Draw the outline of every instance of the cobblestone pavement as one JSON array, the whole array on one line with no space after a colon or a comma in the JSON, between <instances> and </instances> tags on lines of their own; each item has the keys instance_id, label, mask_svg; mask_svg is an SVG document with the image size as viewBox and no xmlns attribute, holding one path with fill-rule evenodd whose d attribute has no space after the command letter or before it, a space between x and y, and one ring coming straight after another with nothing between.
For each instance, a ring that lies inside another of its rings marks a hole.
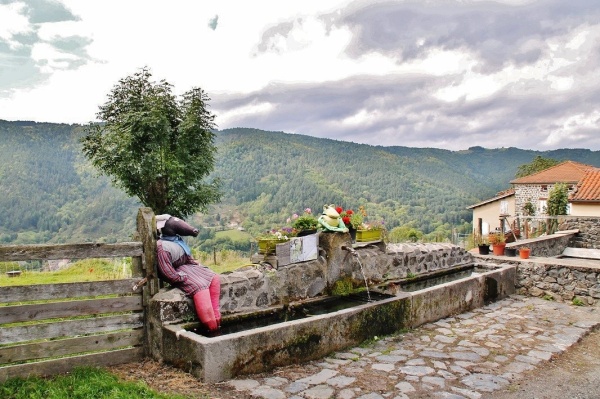
<instances>
[{"instance_id":1,"label":"cobblestone pavement","mask_svg":"<svg viewBox=\"0 0 600 399\"><path fill-rule=\"evenodd\" d=\"M522 378L525 372L544 366L544 363L561 354L600 324L600 307L581 307L515 295L479 309L425 325L407 332L378 339L371 343L332 354L327 358L299 365L281 368L268 373L235 379L220 384L220 394L225 387L233 398L297 399L414 399L418 398L471 399L485 398L491 393L507 387L512 383Z\"/></svg>"}]
</instances>

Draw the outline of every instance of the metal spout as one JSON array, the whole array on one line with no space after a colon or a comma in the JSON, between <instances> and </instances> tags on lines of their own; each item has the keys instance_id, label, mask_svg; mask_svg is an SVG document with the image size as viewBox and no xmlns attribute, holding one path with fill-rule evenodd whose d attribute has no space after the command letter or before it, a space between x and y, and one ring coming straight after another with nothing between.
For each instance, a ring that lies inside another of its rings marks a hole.
<instances>
[{"instance_id":1,"label":"metal spout","mask_svg":"<svg viewBox=\"0 0 600 399\"><path fill-rule=\"evenodd\" d=\"M358 258L358 254L353 247L344 245L340 247L342 248L340 249L344 250L349 251L353 256Z\"/></svg>"}]
</instances>

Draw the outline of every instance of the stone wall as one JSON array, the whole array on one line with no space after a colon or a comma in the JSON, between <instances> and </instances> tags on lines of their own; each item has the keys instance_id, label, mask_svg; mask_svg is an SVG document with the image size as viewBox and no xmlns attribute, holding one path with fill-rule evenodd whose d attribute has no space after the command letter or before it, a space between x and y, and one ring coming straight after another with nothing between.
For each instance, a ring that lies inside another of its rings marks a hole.
<instances>
[{"instance_id":1,"label":"stone wall","mask_svg":"<svg viewBox=\"0 0 600 399\"><path fill-rule=\"evenodd\" d=\"M571 302L576 298L583 304L594 304L600 300L600 274L598 269L587 267L579 267L570 265L524 262L518 267L517 274L517 292L524 295L530 296L541 297L562 302Z\"/></svg>"},{"instance_id":2,"label":"stone wall","mask_svg":"<svg viewBox=\"0 0 600 399\"><path fill-rule=\"evenodd\" d=\"M522 247L528 247L532 250L530 256L547 257L554 257L560 255L567 246L571 246L571 242L576 238L577 232L571 229L570 231L558 232L554 234L530 239L519 240L517 242L506 244L506 248L513 248L518 249Z\"/></svg>"},{"instance_id":3,"label":"stone wall","mask_svg":"<svg viewBox=\"0 0 600 399\"><path fill-rule=\"evenodd\" d=\"M396 280L462 264L472 263L473 259L471 254L461 247L450 244L395 244L355 245L354 249L346 250L341 247L352 247L349 234L335 233L320 234L319 241L320 251L317 260L293 264L274 269L265 264L245 267L230 273L221 274L221 309L223 314L250 312L265 308L338 292L342 289L350 290L365 287L365 281L371 286L388 281ZM164 324L195 320L192 301L184 296L178 289L164 289L151 299L151 311L154 318Z\"/></svg>"},{"instance_id":4,"label":"stone wall","mask_svg":"<svg viewBox=\"0 0 600 399\"><path fill-rule=\"evenodd\" d=\"M569 244L570 247L581 248L587 248L596 249L600 248L600 217L571 217L565 216L566 219L561 222L559 226L559 230L571 230L575 229L579 230L579 234L574 237Z\"/></svg>"}]
</instances>

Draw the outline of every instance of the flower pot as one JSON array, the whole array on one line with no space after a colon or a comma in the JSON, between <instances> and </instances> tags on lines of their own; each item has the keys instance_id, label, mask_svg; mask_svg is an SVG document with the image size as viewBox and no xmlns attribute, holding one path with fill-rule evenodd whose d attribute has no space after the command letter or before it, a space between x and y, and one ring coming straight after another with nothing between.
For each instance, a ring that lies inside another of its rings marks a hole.
<instances>
[{"instance_id":1,"label":"flower pot","mask_svg":"<svg viewBox=\"0 0 600 399\"><path fill-rule=\"evenodd\" d=\"M530 248L520 248L519 253L521 259L528 259L530 255Z\"/></svg>"},{"instance_id":2,"label":"flower pot","mask_svg":"<svg viewBox=\"0 0 600 399\"><path fill-rule=\"evenodd\" d=\"M364 242L381 240L381 235L382 231L380 230L357 230L356 235L356 241L359 242Z\"/></svg>"},{"instance_id":3,"label":"flower pot","mask_svg":"<svg viewBox=\"0 0 600 399\"><path fill-rule=\"evenodd\" d=\"M489 255L490 248L489 245L488 245L480 244L482 245L478 245L479 254L482 255Z\"/></svg>"},{"instance_id":4,"label":"flower pot","mask_svg":"<svg viewBox=\"0 0 600 399\"><path fill-rule=\"evenodd\" d=\"M267 255L270 254L274 254L276 249L276 245L282 243L289 241L288 239L259 239L258 242L258 249L259 247L258 253Z\"/></svg>"},{"instance_id":5,"label":"flower pot","mask_svg":"<svg viewBox=\"0 0 600 399\"><path fill-rule=\"evenodd\" d=\"M503 256L505 251L505 243L499 243L497 244L493 244L493 255L498 256Z\"/></svg>"},{"instance_id":6,"label":"flower pot","mask_svg":"<svg viewBox=\"0 0 600 399\"><path fill-rule=\"evenodd\" d=\"M517 255L517 249L515 248L505 248L505 256L514 257Z\"/></svg>"}]
</instances>

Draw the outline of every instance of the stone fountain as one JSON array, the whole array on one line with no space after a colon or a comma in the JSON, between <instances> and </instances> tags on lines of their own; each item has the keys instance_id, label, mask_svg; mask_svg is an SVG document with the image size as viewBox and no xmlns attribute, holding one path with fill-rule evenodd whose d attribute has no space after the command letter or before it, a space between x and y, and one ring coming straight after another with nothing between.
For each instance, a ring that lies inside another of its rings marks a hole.
<instances>
[{"instance_id":1,"label":"stone fountain","mask_svg":"<svg viewBox=\"0 0 600 399\"><path fill-rule=\"evenodd\" d=\"M256 373L325 356L331 352L350 347L377 336L390 334L482 306L487 302L503 298L515 292L516 265L490 265L475 261L469 252L451 244L406 244L386 245L383 241L352 244L348 233L319 233L318 238L319 256L314 260L274 267L260 263L222 276L221 305L224 323L238 323L301 304L312 304L345 294L369 290L380 298L329 313L310 315L304 318L279 322L229 334L207 337L198 330L191 303L179 290L162 290L150 300L150 355L158 360L167 362L190 372L204 382L217 382L240 375ZM402 286L416 279L434 278L464 270L456 279L414 291L404 291Z\"/></svg>"}]
</instances>

